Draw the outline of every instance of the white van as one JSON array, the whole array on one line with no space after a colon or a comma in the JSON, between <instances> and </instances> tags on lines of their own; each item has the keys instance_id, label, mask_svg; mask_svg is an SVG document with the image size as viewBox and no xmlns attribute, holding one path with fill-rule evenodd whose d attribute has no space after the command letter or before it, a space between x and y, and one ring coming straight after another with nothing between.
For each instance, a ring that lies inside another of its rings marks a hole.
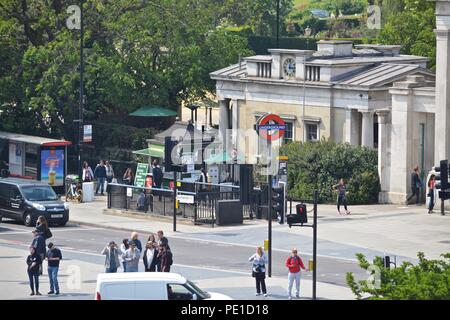
<instances>
[{"instance_id":1,"label":"white van","mask_svg":"<svg viewBox=\"0 0 450 320\"><path fill-rule=\"evenodd\" d=\"M131 272L129 273L103 273L98 275L96 289L95 300L231 300L231 298L225 295L217 293L208 293L199 288L193 283L177 273L151 272Z\"/></svg>"}]
</instances>

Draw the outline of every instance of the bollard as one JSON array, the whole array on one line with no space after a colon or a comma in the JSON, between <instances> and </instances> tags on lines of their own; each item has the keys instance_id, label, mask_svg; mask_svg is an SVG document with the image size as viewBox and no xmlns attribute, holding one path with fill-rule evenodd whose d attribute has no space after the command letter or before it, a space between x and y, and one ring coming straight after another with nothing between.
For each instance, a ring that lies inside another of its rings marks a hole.
<instances>
[{"instance_id":1,"label":"bollard","mask_svg":"<svg viewBox=\"0 0 450 320\"><path fill-rule=\"evenodd\" d=\"M265 239L264 242L264 251L267 252L269 248L269 240Z\"/></svg>"},{"instance_id":2,"label":"bollard","mask_svg":"<svg viewBox=\"0 0 450 320\"><path fill-rule=\"evenodd\" d=\"M311 259L309 259L308 267L309 271L313 271L314 269L314 261Z\"/></svg>"}]
</instances>

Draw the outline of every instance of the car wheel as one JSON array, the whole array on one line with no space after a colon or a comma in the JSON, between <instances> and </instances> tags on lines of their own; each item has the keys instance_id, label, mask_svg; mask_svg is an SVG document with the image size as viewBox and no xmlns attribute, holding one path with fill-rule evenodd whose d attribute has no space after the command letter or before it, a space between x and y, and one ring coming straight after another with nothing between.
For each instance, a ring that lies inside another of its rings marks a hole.
<instances>
[{"instance_id":1,"label":"car wheel","mask_svg":"<svg viewBox=\"0 0 450 320\"><path fill-rule=\"evenodd\" d=\"M24 222L24 225L28 227L34 226L33 225L33 219L31 213L25 213L23 218Z\"/></svg>"}]
</instances>

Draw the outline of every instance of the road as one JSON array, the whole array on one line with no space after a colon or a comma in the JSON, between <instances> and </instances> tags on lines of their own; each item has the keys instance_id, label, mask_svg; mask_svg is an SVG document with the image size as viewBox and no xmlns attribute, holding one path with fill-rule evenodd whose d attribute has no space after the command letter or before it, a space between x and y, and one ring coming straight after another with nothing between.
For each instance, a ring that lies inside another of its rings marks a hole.
<instances>
[{"instance_id":1,"label":"road","mask_svg":"<svg viewBox=\"0 0 450 320\"><path fill-rule=\"evenodd\" d=\"M181 273L188 278L195 281L205 289L226 294L236 299L255 299L253 280L250 275L250 265L247 261L249 256L255 252L245 244L240 245L214 241L175 237L168 239L174 256L173 271ZM46 242L52 241L62 250L64 258L61 268L66 270L67 274L62 273L63 277L71 279L70 272L65 269L71 266L79 267L83 276L80 288L62 298L75 299L92 299L95 288L95 280L98 273L103 272L104 257L99 254L105 244L112 240L120 243L123 238L129 237L129 232L102 228L86 227L73 224L69 224L65 227L52 227L53 238ZM27 298L28 291L24 260L26 257L28 245L32 242L31 229L12 221L5 220L0 225L0 257L3 261L0 265L0 282L8 286L11 290L1 290L0 299L18 298L23 299ZM336 297L346 299L351 298L345 282L346 272L354 272L358 278L367 278L366 274L359 268L355 262L343 259L324 257L318 257L318 281L323 283L323 290L331 290ZM286 299L286 269L284 265L287 253L283 251L274 251L272 278L267 280L268 290L270 294L269 299ZM312 272L302 272L302 295L307 298L310 291ZM47 290L46 277L42 277L44 287L43 292ZM302 257L305 263L312 257L305 255ZM139 236L142 241L147 238L148 234ZM318 295L321 296L319 285ZM22 279L16 281L11 279Z\"/></svg>"}]
</instances>

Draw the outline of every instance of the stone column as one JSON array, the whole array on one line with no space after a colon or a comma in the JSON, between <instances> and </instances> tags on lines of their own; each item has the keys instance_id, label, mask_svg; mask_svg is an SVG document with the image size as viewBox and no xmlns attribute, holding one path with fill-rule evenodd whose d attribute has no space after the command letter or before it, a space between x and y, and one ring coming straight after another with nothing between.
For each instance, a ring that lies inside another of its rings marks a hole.
<instances>
[{"instance_id":1,"label":"stone column","mask_svg":"<svg viewBox=\"0 0 450 320\"><path fill-rule=\"evenodd\" d=\"M435 31L437 43L436 68L436 97L435 104L436 108L435 117L435 136L440 138L435 140L435 163L445 159L450 159L450 83L449 79L450 73L450 43L449 39L450 31L450 0L436 0L436 29Z\"/></svg>"},{"instance_id":2,"label":"stone column","mask_svg":"<svg viewBox=\"0 0 450 320\"><path fill-rule=\"evenodd\" d=\"M226 139L227 129L229 129L228 117L229 109L229 100L225 99L223 100L219 100L219 115L220 113L219 122L219 130L221 137L223 145L224 150L225 149L226 143Z\"/></svg>"},{"instance_id":3,"label":"stone column","mask_svg":"<svg viewBox=\"0 0 450 320\"><path fill-rule=\"evenodd\" d=\"M389 175L390 167L389 160L390 162L388 146L389 133L387 129L387 124L389 120L390 110L386 109L378 110L376 113L378 117L378 123L379 127L378 132L378 170L380 181L381 191L379 195L379 202L384 203L388 202L385 196L389 189Z\"/></svg>"},{"instance_id":4,"label":"stone column","mask_svg":"<svg viewBox=\"0 0 450 320\"><path fill-rule=\"evenodd\" d=\"M232 126L231 126L233 130L232 133L232 144L237 150L238 146L238 141L237 137L238 137L237 131L239 128L239 117L238 100L231 100L231 104L232 122Z\"/></svg>"},{"instance_id":5,"label":"stone column","mask_svg":"<svg viewBox=\"0 0 450 320\"><path fill-rule=\"evenodd\" d=\"M345 134L345 142L349 143L352 145L357 145L358 143L358 124L356 116L357 114L357 110L353 109L347 109L346 112Z\"/></svg>"},{"instance_id":6,"label":"stone column","mask_svg":"<svg viewBox=\"0 0 450 320\"><path fill-rule=\"evenodd\" d=\"M373 148L373 139L374 141L373 132L373 112L371 111L364 110L360 110L358 111L362 113L362 145L368 147Z\"/></svg>"}]
</instances>

